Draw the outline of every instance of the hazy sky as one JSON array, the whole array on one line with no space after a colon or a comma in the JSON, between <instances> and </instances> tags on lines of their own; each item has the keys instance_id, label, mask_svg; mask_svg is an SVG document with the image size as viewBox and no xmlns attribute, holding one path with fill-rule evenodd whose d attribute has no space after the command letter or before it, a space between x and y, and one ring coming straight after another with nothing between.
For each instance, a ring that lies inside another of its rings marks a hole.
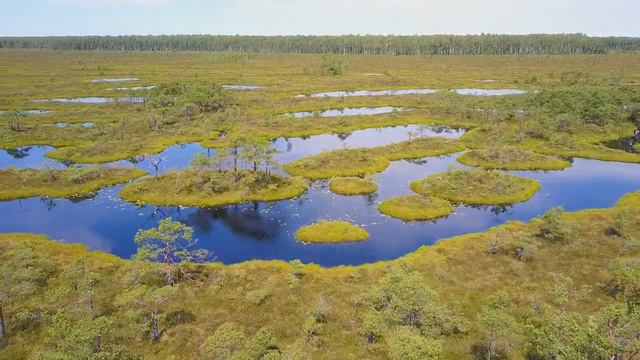
<instances>
[{"instance_id":1,"label":"hazy sky","mask_svg":"<svg viewBox=\"0 0 640 360\"><path fill-rule=\"evenodd\" d=\"M640 0L208 0L0 0L0 35L80 35L159 34L410 34L545 33L586 33L590 35L617 35L640 36Z\"/></svg>"}]
</instances>

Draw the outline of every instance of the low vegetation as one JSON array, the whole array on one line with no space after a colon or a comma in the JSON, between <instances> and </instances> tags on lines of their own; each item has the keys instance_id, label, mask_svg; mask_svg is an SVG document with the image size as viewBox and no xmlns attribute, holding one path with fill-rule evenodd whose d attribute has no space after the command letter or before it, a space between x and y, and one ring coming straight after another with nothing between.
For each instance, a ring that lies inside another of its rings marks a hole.
<instances>
[{"instance_id":1,"label":"low vegetation","mask_svg":"<svg viewBox=\"0 0 640 360\"><path fill-rule=\"evenodd\" d=\"M99 252L90 252L83 246L58 243L37 235L0 234L0 324L5 331L0 336L0 354L8 359L40 358L174 358L178 360L241 357L256 359L328 359L338 352L358 358L382 359L439 358L445 359L534 358L560 358L570 353L572 358L633 359L637 352L638 314L638 247L634 245L640 236L639 208L628 200L638 198L638 193L627 196L624 207L568 213L555 209L528 224L512 222L485 232L447 239L396 260L353 267L324 268L299 262L257 261L233 265L151 262L162 251L174 252L192 244L190 230L169 220L154 229L141 230L137 239L142 248L133 260L125 260ZM195 350L185 354L185 346Z\"/></svg>"},{"instance_id":2,"label":"low vegetation","mask_svg":"<svg viewBox=\"0 0 640 360\"><path fill-rule=\"evenodd\" d=\"M452 213L455 210L449 201L433 197L418 195L402 196L391 198L382 202L378 208L380 212L391 217L407 221L416 221L431 220L443 217Z\"/></svg>"},{"instance_id":3,"label":"low vegetation","mask_svg":"<svg viewBox=\"0 0 640 360\"><path fill-rule=\"evenodd\" d=\"M377 184L373 181L369 179L354 177L342 177L338 178L332 178L329 182L329 186L331 191L337 194L350 196L351 195L357 195L368 194L373 193L377 191Z\"/></svg>"},{"instance_id":4,"label":"low vegetation","mask_svg":"<svg viewBox=\"0 0 640 360\"><path fill-rule=\"evenodd\" d=\"M282 168L290 174L296 176L301 176L312 180L332 178L333 177L362 177L385 170L389 164L389 160L371 153L368 149L344 149L323 153L285 164Z\"/></svg>"},{"instance_id":5,"label":"low vegetation","mask_svg":"<svg viewBox=\"0 0 640 360\"><path fill-rule=\"evenodd\" d=\"M411 184L411 189L420 194L437 197L451 201L474 205L492 205L509 204L528 200L540 190L539 181L495 171L475 170L456 170L452 169L444 173L436 174L421 180L415 181Z\"/></svg>"},{"instance_id":6,"label":"low vegetation","mask_svg":"<svg viewBox=\"0 0 640 360\"><path fill-rule=\"evenodd\" d=\"M169 206L170 205L197 206L203 207L227 205L248 202L285 200L302 195L308 188L308 182L301 178L280 175L272 172L279 165L273 160L274 151L267 142L259 141L244 140L233 143L233 147L217 150L214 156L210 157L201 152L191 160L191 167L185 170L173 171L160 175L151 176L126 186L121 191L120 196L125 200L138 203Z\"/></svg>"},{"instance_id":7,"label":"low vegetation","mask_svg":"<svg viewBox=\"0 0 640 360\"><path fill-rule=\"evenodd\" d=\"M38 170L34 169L22 169L10 168L0 171L0 200L9 200L40 196L60 198L82 197L87 196L104 187L130 181L145 175L147 172L134 168L110 168L94 167L89 168L45 169Z\"/></svg>"},{"instance_id":8,"label":"low vegetation","mask_svg":"<svg viewBox=\"0 0 640 360\"><path fill-rule=\"evenodd\" d=\"M308 243L332 243L355 242L367 240L369 236L366 230L358 226L345 221L322 221L311 225L300 228L295 234L296 239L301 242Z\"/></svg>"},{"instance_id":9,"label":"low vegetation","mask_svg":"<svg viewBox=\"0 0 640 360\"><path fill-rule=\"evenodd\" d=\"M491 148L483 150L471 150L466 152L459 157L458 161L464 165L480 167L487 169L514 170L561 170L571 165L571 162L557 158L557 157L538 154L534 152L515 149L504 149Z\"/></svg>"},{"instance_id":10,"label":"low vegetation","mask_svg":"<svg viewBox=\"0 0 640 360\"><path fill-rule=\"evenodd\" d=\"M189 169L180 171L172 171L156 177L150 176L128 185L123 188L120 193L121 198L128 201L143 204L151 204L161 206L177 205L207 207L262 201L275 201L289 199L302 195L308 188L307 181L300 178L283 176L278 174L254 173L247 171L223 171L196 169Z\"/></svg>"},{"instance_id":11,"label":"low vegetation","mask_svg":"<svg viewBox=\"0 0 640 360\"><path fill-rule=\"evenodd\" d=\"M391 161L403 159L412 159L436 156L462 151L463 146L455 140L439 138L421 138L374 148L343 149L324 153L288 163L283 166L284 170L293 175L315 180L336 177L363 177L369 174L377 173L386 169Z\"/></svg>"}]
</instances>

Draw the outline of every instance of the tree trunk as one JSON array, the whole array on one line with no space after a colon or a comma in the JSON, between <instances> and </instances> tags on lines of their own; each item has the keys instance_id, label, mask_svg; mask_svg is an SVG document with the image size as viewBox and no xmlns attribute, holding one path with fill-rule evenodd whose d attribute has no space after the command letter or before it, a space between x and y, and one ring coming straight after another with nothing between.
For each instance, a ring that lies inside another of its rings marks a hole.
<instances>
[{"instance_id":1,"label":"tree trunk","mask_svg":"<svg viewBox=\"0 0 640 360\"><path fill-rule=\"evenodd\" d=\"M0 307L0 339L2 339L4 338L6 334L4 317L3 314L3 309L1 304Z\"/></svg>"},{"instance_id":2,"label":"tree trunk","mask_svg":"<svg viewBox=\"0 0 640 360\"><path fill-rule=\"evenodd\" d=\"M150 327L151 325L150 336L152 342L158 341L160 337L160 330L159 332L157 313L155 310L151 315L151 322Z\"/></svg>"}]
</instances>

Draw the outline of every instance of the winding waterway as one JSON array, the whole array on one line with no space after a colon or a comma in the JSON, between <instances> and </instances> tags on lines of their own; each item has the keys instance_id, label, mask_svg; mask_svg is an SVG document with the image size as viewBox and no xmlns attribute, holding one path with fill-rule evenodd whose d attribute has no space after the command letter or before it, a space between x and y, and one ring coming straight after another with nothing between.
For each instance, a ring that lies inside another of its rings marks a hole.
<instances>
[{"instance_id":1,"label":"winding waterway","mask_svg":"<svg viewBox=\"0 0 640 360\"><path fill-rule=\"evenodd\" d=\"M433 222L405 222L384 216L377 211L378 203L393 196L409 194L409 181L446 170L451 166L461 166L455 161L459 154L428 158L418 161L397 161L375 177L380 189L374 195L350 197L336 195L330 192L325 181L314 182L308 192L299 198L279 202L248 204L211 208L137 206L123 201L117 196L122 185L102 189L89 199L59 199L37 198L0 202L0 232L28 232L44 234L63 241L87 244L90 248L106 251L122 257L130 257L136 249L133 239L138 229L152 227L167 215L193 226L200 246L212 250L217 260L227 264L256 259L302 260L327 266L354 265L396 258L447 237L485 230L510 220L529 220L556 206L561 206L570 211L588 208L610 207L626 193L640 189L637 175L640 171L640 165L580 159L575 159L572 166L564 171L542 172L512 172L539 180L542 184L542 190L529 201L505 207L474 207L459 205L452 216ZM407 126L363 130L341 135L322 135L305 138L275 139L272 145L281 152L277 157L279 161L286 162L333 149L383 145L408 139L416 134L454 138L461 136L465 131L434 127ZM306 245L296 241L293 235L299 227L313 223L320 219L344 219L365 227L371 236L368 241L348 244ZM43 155L53 148L36 146L0 152L0 166L37 167L56 163ZM170 147L158 156L162 157L161 171L188 166L192 155L206 150L195 143ZM151 171L148 159L140 158L133 161L120 161L118 165L136 166Z\"/></svg>"}]
</instances>

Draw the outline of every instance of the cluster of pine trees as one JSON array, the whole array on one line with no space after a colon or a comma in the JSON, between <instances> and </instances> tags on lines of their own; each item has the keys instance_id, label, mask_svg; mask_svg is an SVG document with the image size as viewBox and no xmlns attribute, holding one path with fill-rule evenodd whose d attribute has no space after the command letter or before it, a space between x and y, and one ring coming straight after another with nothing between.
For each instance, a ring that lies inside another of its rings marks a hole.
<instances>
[{"instance_id":1,"label":"cluster of pine trees","mask_svg":"<svg viewBox=\"0 0 640 360\"><path fill-rule=\"evenodd\" d=\"M0 48L34 48L58 50L148 51L219 51L252 52L313 53L330 54L407 55L462 55L485 54L507 55L528 54L600 54L612 51L640 51L640 38L626 37L590 37L583 34L548 34L514 35L483 34L458 36L452 35L404 36L360 35L330 36L253 36L193 35L133 36L75 36L53 37L0 37Z\"/></svg>"}]
</instances>

